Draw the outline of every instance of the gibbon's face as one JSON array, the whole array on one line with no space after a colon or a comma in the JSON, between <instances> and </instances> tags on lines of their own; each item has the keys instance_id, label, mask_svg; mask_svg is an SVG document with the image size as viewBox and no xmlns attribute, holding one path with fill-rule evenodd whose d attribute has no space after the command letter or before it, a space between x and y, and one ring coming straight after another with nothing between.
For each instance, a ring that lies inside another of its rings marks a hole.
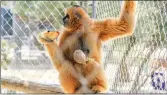
<instances>
[{"instance_id":1,"label":"gibbon's face","mask_svg":"<svg viewBox=\"0 0 167 95\"><path fill-rule=\"evenodd\" d=\"M70 28L74 29L82 25L82 21L83 19L87 19L88 17L88 15L85 10L81 7L77 5L74 5L73 7L66 9L64 18L62 19L63 21L63 23L66 28Z\"/></svg>"}]
</instances>

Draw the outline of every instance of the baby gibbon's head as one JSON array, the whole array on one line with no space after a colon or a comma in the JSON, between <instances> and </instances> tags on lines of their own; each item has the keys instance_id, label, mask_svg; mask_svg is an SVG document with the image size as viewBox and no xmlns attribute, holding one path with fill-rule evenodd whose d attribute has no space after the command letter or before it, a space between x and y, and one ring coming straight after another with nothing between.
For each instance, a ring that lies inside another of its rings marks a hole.
<instances>
[{"instance_id":1,"label":"baby gibbon's head","mask_svg":"<svg viewBox=\"0 0 167 95\"><path fill-rule=\"evenodd\" d=\"M66 9L65 13L65 17L63 19L64 26L67 28L75 29L82 25L83 25L83 21L87 21L89 18L88 14L87 13L83 8L78 5L74 5L71 7Z\"/></svg>"}]
</instances>

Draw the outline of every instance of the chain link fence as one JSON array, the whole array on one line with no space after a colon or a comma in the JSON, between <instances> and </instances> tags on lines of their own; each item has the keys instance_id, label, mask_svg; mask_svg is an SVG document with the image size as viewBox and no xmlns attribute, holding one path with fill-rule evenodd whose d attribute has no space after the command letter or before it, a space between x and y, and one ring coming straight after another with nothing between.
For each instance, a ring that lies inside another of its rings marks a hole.
<instances>
[{"instance_id":1,"label":"chain link fence","mask_svg":"<svg viewBox=\"0 0 167 95\"><path fill-rule=\"evenodd\" d=\"M109 80L110 90L114 93L166 93L167 91L167 87L164 85L167 85L167 2L165 1L138 1L137 11L136 15L137 17L137 21L135 30L133 36L129 37L121 38L114 40L109 41L104 44L104 46L103 51L107 53L105 53L104 61L106 72L107 75ZM96 5L96 15L97 19L100 19L108 17L118 17L119 15L120 10L122 2L123 1L98 1ZM156 73L157 74L162 73L163 75L161 76L157 76L159 75L152 76ZM157 85L154 85L155 81ZM161 78L160 80L158 79Z\"/></svg>"},{"instance_id":2,"label":"chain link fence","mask_svg":"<svg viewBox=\"0 0 167 95\"><path fill-rule=\"evenodd\" d=\"M136 14L137 18L136 28L134 32L133 36L129 37L121 38L105 42L103 46L103 62L107 77L108 77L109 85L110 87L109 92L114 93L167 93L167 1L138 1L137 12ZM2 1L1 4L1 57L1 76L16 77L25 80L50 84L59 84L57 71L53 68L43 47L37 40L36 36L39 32L47 30L54 30L64 27L61 20L64 15L64 10L68 7L75 4L82 5L82 1ZM115 17L119 16L122 1L88 1L86 7L90 16L100 19L108 17ZM2 89L2 93L23 93L21 92L10 91L6 89ZM164 80L165 84L162 84Z\"/></svg>"}]
</instances>

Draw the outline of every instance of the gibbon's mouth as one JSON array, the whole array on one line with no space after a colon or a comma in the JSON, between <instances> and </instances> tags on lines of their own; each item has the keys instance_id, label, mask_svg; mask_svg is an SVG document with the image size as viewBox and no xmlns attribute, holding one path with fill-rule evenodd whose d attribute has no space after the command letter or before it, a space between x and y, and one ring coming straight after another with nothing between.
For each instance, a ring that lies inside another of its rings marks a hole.
<instances>
[{"instance_id":1,"label":"gibbon's mouth","mask_svg":"<svg viewBox=\"0 0 167 95\"><path fill-rule=\"evenodd\" d=\"M67 22L62 24L64 25L62 26L67 27L68 23Z\"/></svg>"}]
</instances>

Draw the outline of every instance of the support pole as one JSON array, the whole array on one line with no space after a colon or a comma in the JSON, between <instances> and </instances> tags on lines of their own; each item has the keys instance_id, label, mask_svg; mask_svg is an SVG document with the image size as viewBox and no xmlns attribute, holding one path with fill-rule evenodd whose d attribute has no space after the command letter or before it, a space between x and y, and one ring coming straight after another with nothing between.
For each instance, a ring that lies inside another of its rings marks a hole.
<instances>
[{"instance_id":1,"label":"support pole","mask_svg":"<svg viewBox=\"0 0 167 95\"><path fill-rule=\"evenodd\" d=\"M96 18L96 5L94 4L96 4L95 1L96 0L93 0L92 9L92 18Z\"/></svg>"},{"instance_id":2,"label":"support pole","mask_svg":"<svg viewBox=\"0 0 167 95\"><path fill-rule=\"evenodd\" d=\"M11 79L7 78L1 78L1 88L5 88L9 90L12 90L26 93L37 94L59 94L64 93L62 89L61 90L60 86L56 85L49 85L45 84L37 83L34 82L21 80L17 78L18 79L10 78Z\"/></svg>"}]
</instances>

